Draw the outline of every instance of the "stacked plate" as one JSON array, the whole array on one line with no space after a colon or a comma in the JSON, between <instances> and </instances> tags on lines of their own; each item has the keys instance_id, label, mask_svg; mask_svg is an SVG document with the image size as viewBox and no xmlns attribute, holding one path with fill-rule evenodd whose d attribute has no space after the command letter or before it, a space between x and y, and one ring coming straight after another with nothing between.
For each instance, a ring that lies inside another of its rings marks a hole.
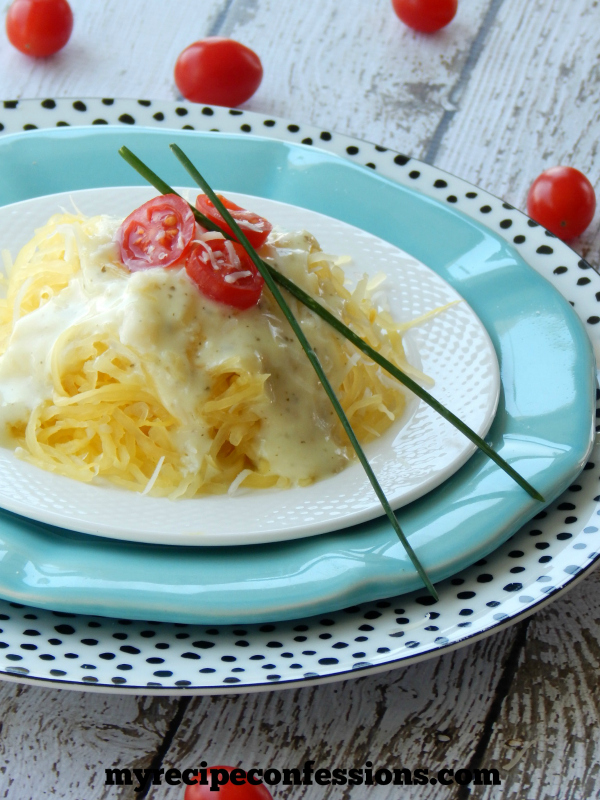
<instances>
[{"instance_id":1,"label":"stacked plate","mask_svg":"<svg viewBox=\"0 0 600 800\"><path fill-rule=\"evenodd\" d=\"M85 213L126 213L149 196L146 188L124 188L140 182L116 153L124 143L174 186L186 179L167 146L175 140L215 185L285 228L305 227L315 234L326 251L352 255L355 274L387 272L390 304L398 317L406 319L461 297L462 301L413 331L412 355L436 381L433 393L486 438L551 503L544 509L430 411L415 402L405 421L368 452L408 536L441 595L437 604L427 595L357 466L306 489L175 503L71 482L18 461L6 450L0 457L0 617L0 661L5 678L100 690L202 693L281 687L384 669L444 651L509 623L557 595L596 562L600 545L596 492L600 468L592 454L599 277L574 252L516 210L467 183L401 155L325 131L227 109L113 100L9 102L1 112L0 166L7 177L0 190L0 247L15 252L36 226L71 198ZM159 130L183 124L195 131Z\"/></svg>"}]
</instances>

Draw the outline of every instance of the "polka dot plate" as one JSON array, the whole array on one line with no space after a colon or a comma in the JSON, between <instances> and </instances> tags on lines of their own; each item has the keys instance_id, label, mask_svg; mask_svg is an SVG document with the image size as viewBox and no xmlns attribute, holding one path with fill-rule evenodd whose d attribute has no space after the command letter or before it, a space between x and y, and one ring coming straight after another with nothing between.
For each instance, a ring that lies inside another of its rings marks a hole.
<instances>
[{"instance_id":1,"label":"polka dot plate","mask_svg":"<svg viewBox=\"0 0 600 800\"><path fill-rule=\"evenodd\" d=\"M31 683L100 691L189 694L255 691L321 682L393 668L435 655L477 639L511 623L558 596L595 566L600 556L599 494L600 452L596 444L580 476L567 491L487 557L438 584L440 600L436 605L423 591L351 606L342 610L290 621L245 625L201 625L120 619L36 609L17 602L0 601L0 669L3 678ZM362 165L441 204L448 204L500 236L566 297L585 326L597 356L600 348L600 277L571 250L521 214L494 197L435 168L391 151L327 131L236 110L133 100L58 100L6 102L0 110L0 123L5 132L66 125L111 124L179 127L249 133L315 146ZM1 559L11 559L11 552L2 552Z\"/></svg>"}]
</instances>

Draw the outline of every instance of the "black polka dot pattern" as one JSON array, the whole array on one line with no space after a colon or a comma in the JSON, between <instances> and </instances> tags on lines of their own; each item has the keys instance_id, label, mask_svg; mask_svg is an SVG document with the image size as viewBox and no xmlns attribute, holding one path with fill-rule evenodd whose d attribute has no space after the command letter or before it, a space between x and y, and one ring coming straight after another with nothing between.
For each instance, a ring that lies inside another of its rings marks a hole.
<instances>
[{"instance_id":1,"label":"black polka dot pattern","mask_svg":"<svg viewBox=\"0 0 600 800\"><path fill-rule=\"evenodd\" d=\"M0 671L44 681L108 687L116 691L190 691L204 687L239 692L245 684L285 684L332 675L357 674L382 664L395 665L474 637L496 625L506 624L528 607L550 597L600 558L600 532L594 503L600 503L598 457L571 486L567 498L556 502L491 556L439 585L440 602L436 604L421 591L401 598L357 605L334 613L300 621L227 627L113 620L52 612L0 600ZM512 207L428 165L383 147L355 141L329 131L234 109L144 100L46 99L39 101L4 101L0 110L0 131L4 133L75 124L148 125L197 130L220 130L279 137L307 146L318 146L426 194L479 220L525 257L537 259L536 265L562 292L571 292L578 305L588 299L583 319L592 332L599 328L600 307L589 308L589 300L600 304L600 281L589 263L575 257L561 242Z\"/></svg>"}]
</instances>

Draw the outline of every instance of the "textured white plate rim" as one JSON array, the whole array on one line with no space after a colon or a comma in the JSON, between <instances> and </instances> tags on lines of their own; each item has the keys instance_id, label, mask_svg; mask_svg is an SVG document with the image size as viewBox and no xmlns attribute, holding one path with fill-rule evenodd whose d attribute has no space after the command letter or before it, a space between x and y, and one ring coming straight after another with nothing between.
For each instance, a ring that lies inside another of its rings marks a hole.
<instances>
[{"instance_id":1,"label":"textured white plate rim","mask_svg":"<svg viewBox=\"0 0 600 800\"><path fill-rule=\"evenodd\" d=\"M467 197L480 197L479 201L498 202L508 209L512 208L492 195L437 168L395 152L340 134L307 125L302 125L252 112L205 107L199 108L190 104L158 101L114 100L59 98L55 100L4 101L9 116L0 118L1 129L9 133L33 127L52 128L68 115L67 107L73 106L79 113L70 112L75 124L91 124L100 110L111 111L115 124L132 124L133 116L140 110L138 103L152 108L142 110L150 115L159 108L166 125L156 124L149 116L143 123L151 126L176 128L189 127L188 121L193 121L200 129L207 130L211 124L223 124L223 119L231 123L231 132L265 124L270 126L264 133L273 137L299 143L302 136L311 138L310 145L316 139L321 147L351 161L365 163L361 148L365 149L367 158L371 158L374 163L366 166L376 167L389 178L443 202L443 187L451 183L453 189L468 191ZM600 559L600 553L587 556L590 560L583 566L565 576L561 574L557 587L550 593L533 598L523 598L529 605L514 612L506 602L510 614L503 622L490 624L453 642L432 645L418 654L406 653L401 659L390 658L375 665L358 670L351 667L326 674L298 680L270 683L264 680L260 685L239 683L234 686L196 685L188 687L167 686L163 688L106 684L96 685L43 676L33 677L4 670L4 676L8 680L46 687L53 686L93 691L179 695L235 693L286 688L336 681L355 676L375 673L410 664L456 649L515 623L562 595L595 567ZM533 248L529 242L519 250L531 256L528 263L535 262L537 271L546 276L564 296L573 290L549 273L543 257L535 255L535 245L545 242L542 236L533 237ZM495 207L494 218L477 216L475 209L461 209L467 215L490 228L510 242L512 234L497 227L502 218ZM561 243L558 248L572 269L579 256ZM415 185L408 170L427 180L425 185ZM600 336L594 332L591 337L597 354L600 349ZM241 125L236 126L225 117L227 113L236 118L242 116ZM502 560L498 551L488 558L502 566ZM519 236L524 242L529 231L521 226ZM587 320L590 325L600 322L600 318L594 314ZM590 269L590 265L579 259L580 269ZM517 220L528 221L524 214L516 212ZM584 492L575 497L569 497L567 492L563 497L569 500L584 496ZM528 567L533 563L532 554L524 562ZM588 506L594 492L587 490ZM446 198L447 202L456 202L456 196ZM598 445L593 455L600 460ZM551 513L554 521L558 515L555 508ZM520 540L522 531L512 538ZM599 495L594 501L598 510ZM567 551L567 545L561 543L560 547ZM102 102L111 107L103 110ZM590 296L588 306L591 311L592 304ZM507 571L503 573L505 579L510 576ZM394 164L401 168L397 173ZM581 289L581 297L587 290ZM478 584L471 582L474 589ZM348 620L348 630L352 627Z\"/></svg>"},{"instance_id":2,"label":"textured white plate rim","mask_svg":"<svg viewBox=\"0 0 600 800\"><path fill-rule=\"evenodd\" d=\"M82 533L122 540L165 545L212 546L255 544L309 537L367 521L382 514L381 507L358 463L307 488L248 493L233 497L224 495L173 502L165 498L142 497L115 487L84 484L36 468L3 449L0 453L0 506L21 516ZM412 282L417 292L415 317L455 299L462 302L406 335L413 363L436 381L430 391L483 437L487 433L496 413L500 390L499 365L488 333L466 301L436 273L401 250L361 230L321 214L276 201L228 192L233 201L252 207L274 221L300 217L300 226L313 231L329 253L344 245L358 261L348 273L354 281L367 268L374 274L391 267L392 307L400 319L413 317L405 307L413 302L403 291L396 295L394 287ZM378 473L385 473L410 459L410 472L421 477L396 484L388 478L384 487L392 508L397 509L437 487L464 464L477 447L418 400L385 435L365 448ZM134 186L71 191L43 196L0 208L0 235L5 246L18 218L17 244L11 248L13 258L31 229L44 223L50 214L72 205L90 215L109 207L116 217L156 195L154 188ZM453 353L453 361L429 354L428 340L444 340L446 353ZM477 375L477 390L458 400ZM433 452L422 446L423 436L437 443ZM196 191L176 187L183 194ZM468 340L468 353L462 346Z\"/></svg>"}]
</instances>

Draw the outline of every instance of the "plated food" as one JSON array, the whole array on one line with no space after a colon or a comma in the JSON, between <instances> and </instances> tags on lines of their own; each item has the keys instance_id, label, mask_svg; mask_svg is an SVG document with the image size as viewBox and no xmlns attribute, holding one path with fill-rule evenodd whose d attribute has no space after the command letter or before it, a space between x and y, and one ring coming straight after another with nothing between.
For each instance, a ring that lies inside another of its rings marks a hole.
<instances>
[{"instance_id":1,"label":"plated food","mask_svg":"<svg viewBox=\"0 0 600 800\"><path fill-rule=\"evenodd\" d=\"M382 509L360 465L331 449L344 469L301 486L298 479L285 490L234 485L231 496L227 493L235 479L228 474L216 494L203 494L200 514L197 497L183 497L175 504L167 497L173 491L159 482L166 458L151 489L164 496L143 495L161 459L154 451L134 492L126 491L101 477L84 483L44 469L14 455L14 442L0 449L0 506L69 529L119 538L173 544L234 544L273 541L311 535L378 516ZM497 360L485 329L465 302L454 302L461 297L429 269L393 246L343 222L296 206L227 192L232 202L254 210L281 231L309 230L326 253L344 254L352 259L343 265L349 281L357 287L367 274L367 285L383 272L388 275L386 293L390 314L401 326L439 307L454 303L445 311L408 330L401 338L409 363L432 379L431 392L480 434L487 430L495 412L499 385ZM396 418L380 436L364 446L391 504L396 508L438 485L473 453L473 445L424 404L402 394L404 409L389 405ZM156 195L150 188L125 187L79 191L27 201L0 209L0 242L11 242L12 258L30 241L32 231L43 227L56 209L78 209L87 219L103 215L108 208L119 222ZM96 311L115 321L120 305L134 292L138 300L144 298L143 286L153 294L160 269L129 271L118 259L118 249L112 241L114 230L103 234L107 250L118 262L112 268L91 270L98 287L112 285L114 294L98 293ZM143 343L146 355L136 361L123 361L119 377L135 378L160 368L148 333ZM297 252L281 240L279 249L291 263L298 258L306 266L311 244L306 243ZM82 357L90 342L78 334L64 350ZM130 320L124 336L143 338L143 326ZM184 270L179 283L163 284L166 299L183 286ZM174 375L185 366L168 359L161 364ZM205 300L194 286L195 300L181 296L193 308ZM336 268L332 257L316 267L324 271ZM254 308L230 311L232 318L254 313ZM65 371L63 391L73 391ZM249 347L248 363L259 364ZM169 277L181 272L181 268L168 268ZM67 410L78 405L67 398ZM186 196L194 202L197 189ZM335 338L328 347L338 350ZM265 492L274 493L267 501Z\"/></svg>"},{"instance_id":2,"label":"plated food","mask_svg":"<svg viewBox=\"0 0 600 800\"><path fill-rule=\"evenodd\" d=\"M123 488L172 499L236 491L240 488L283 488L305 486L345 468L353 455L337 418L293 332L242 246L198 225L186 201L175 195L152 198L122 220L105 215L55 214L20 251L13 263L5 256L8 273L6 298L0 301L0 441L28 461L47 470L82 481L107 480ZM386 275L364 276L350 288L338 258L323 252L314 236L306 231L273 231L269 221L229 203L263 258L313 296L387 358L420 381L426 378L406 360L401 337L416 321L396 322L387 310L380 291ZM362 443L376 439L401 419L407 404L404 388L299 302L294 312L325 368L351 424ZM215 216L205 195L199 195L197 207Z\"/></svg>"},{"instance_id":3,"label":"plated food","mask_svg":"<svg viewBox=\"0 0 600 800\"><path fill-rule=\"evenodd\" d=\"M10 552L1 575L3 596L35 607L37 629L51 639L57 616L39 607L129 618L95 628L96 652L110 650L116 626L142 650L129 674L114 671L115 661L94 660L89 646L84 656L97 670L81 670L81 659L72 659L74 633L53 649L56 661L40 661L37 651L23 650L31 608L16 608L5 602L4 640L24 659L4 666L55 686L58 680L116 690L134 692L152 682L145 691L220 691L235 679L233 689L297 685L302 674L338 677L410 662L463 644L517 618L581 574L572 568L593 566L598 533L583 532L595 511L599 457L593 456L596 468L582 473L582 491L564 497L577 506L572 539L564 539L565 512L554 506L535 522L536 537L530 536L531 524L481 565L462 572L460 590L449 581L440 588L443 631L436 631L420 602L405 596L386 607L378 600L417 588L400 546L390 544L389 527L379 519L339 533L242 551L217 548L143 547L49 528L18 516L3 513L2 548ZM336 153L308 152L287 129L288 120L276 122L275 135L289 142L272 142L259 160L252 135L233 136L242 122L262 131L264 118L246 111L241 119L218 107L212 117L195 116L192 123L198 128L220 127L226 134L191 132L178 134L186 147L197 139L214 168L218 184L317 208L377 233L431 265L471 303L492 335L507 380L490 439L549 496L570 483L586 458L582 427L589 429L593 414L588 399L589 354L571 321L576 311L583 320L597 313L594 274L581 272L576 254L552 241L556 256L535 253L537 247L549 244L541 228L531 229L523 216L483 191L415 159L399 168L397 154L354 139L363 164L372 160L378 171L355 169L345 136L320 144ZM533 514L528 496L477 456L436 491L402 511L402 522L437 576L450 575L488 553ZM126 140L134 150L156 153L155 169L168 175L170 132L96 126L86 129L36 130L1 139L4 174L16 177L0 186L2 203L73 187L75 173L82 187L124 181L120 165L108 157ZM127 510L120 502L140 500L160 518L154 530L180 531L178 515L198 500L169 501L95 487L56 476L15 459L9 451L0 449L0 492L3 506L18 492L23 514L40 518L43 500L54 509L58 523L81 530L80 489L91 506L101 492L104 502L89 513L104 524ZM355 228L293 208L289 224L284 205L253 199L252 206L289 230L301 220L329 252L350 253L363 272L363 250L389 275L391 303L398 318L410 318L430 301L428 271ZM443 400L462 415L460 395L479 393L475 378L463 369L473 356L464 327L454 339L441 328L444 314L406 336L407 349L426 330L427 341L417 340L425 371L436 378L435 393L455 379L461 386ZM142 669L157 637L146 639L148 622L123 624L131 619L225 623L209 637L215 646L202 652L202 662L181 657L181 627L164 624L155 630L172 648L162 651L173 677L158 677ZM315 656L300 656L306 645L295 642L299 620L276 623L281 650L263 649L269 634L248 626L246 654L264 653L270 661L281 651L294 651L295 658L274 660L279 681L236 647L236 664L221 661L234 644L231 622L268 621L319 613L306 623ZM0 226L18 249L51 214L48 197L0 210ZM18 109L7 112L13 130L21 131L25 122L53 128L58 119L81 125L81 113L59 98L55 112L39 108L39 101L20 101ZM110 209L123 216L152 195L122 198L114 189L72 194L78 206L89 216ZM337 500L314 495L333 482L347 504L353 498L353 467L304 489L273 493L280 501L300 493L319 511ZM100 100L86 99L90 121L98 115L116 123L125 110L142 123L146 112L134 100L103 107ZM353 648L333 649L331 643L363 636L366 613L370 627L363 665L357 664ZM342 190L326 206L316 201L331 187L334 158L343 174ZM436 428L410 453L417 472L422 466L419 455L430 440L454 446ZM235 183L226 167L249 151L243 166L253 180ZM21 180L43 154L48 167L32 186ZM385 198L394 215L380 215L383 176L399 183ZM242 517L249 497L267 498L269 490L230 498ZM327 641L320 638L323 616L335 619L337 634ZM153 102L144 125L161 108L174 121L176 105ZM572 311L551 288L528 264L546 277L576 305ZM408 285L416 307L404 309L398 287ZM344 200L361 196L361 218L352 215ZM469 306L461 302L447 313L453 324ZM278 508L282 518L298 517L298 505ZM527 569L514 576L514 548L525 552L518 563ZM89 618L68 620L84 636ZM401 436L409 435L417 415L410 411ZM79 157L77 173L63 169L74 154ZM204 510L230 497L202 498ZM301 126L302 135L318 137L320 129ZM486 365L475 359L474 373L485 377ZM395 622L400 605L411 626ZM510 245L514 236L526 237L525 248ZM564 359L566 340L574 350L573 361ZM593 279L587 287L576 284L582 273ZM458 198L458 211L444 199L450 193ZM566 274L553 274L556 263L568 265ZM378 454L379 471L394 471ZM71 209L69 194L53 200ZM356 603L355 613L330 611ZM511 592L503 589L518 580L524 588ZM441 226L445 235L433 238L428 232ZM480 213L480 203L489 203L492 213ZM509 217L514 222L508 231L499 223ZM597 344L597 324L587 328ZM408 173L416 168L422 172L418 182ZM464 194L478 191L476 203ZM136 531L135 516L126 521ZM165 502L170 516L159 512Z\"/></svg>"}]
</instances>

